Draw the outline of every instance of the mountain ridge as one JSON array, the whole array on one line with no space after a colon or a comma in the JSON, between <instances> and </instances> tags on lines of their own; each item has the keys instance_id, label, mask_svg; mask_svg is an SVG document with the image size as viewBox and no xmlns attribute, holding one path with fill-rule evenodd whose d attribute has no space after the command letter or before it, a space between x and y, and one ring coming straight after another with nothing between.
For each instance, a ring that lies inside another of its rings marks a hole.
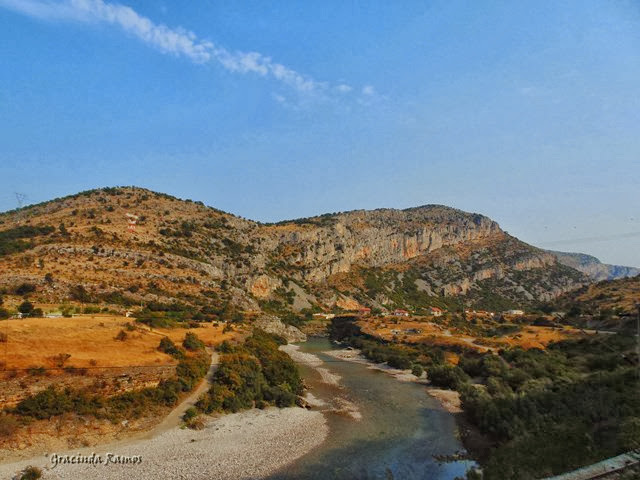
<instances>
[{"instance_id":1,"label":"mountain ridge","mask_svg":"<svg viewBox=\"0 0 640 480\"><path fill-rule=\"evenodd\" d=\"M17 251L0 257L0 288L13 293L22 282L35 285L36 294L49 301L63 302L78 296L80 286L90 299L123 304L182 301L220 313L230 305L239 311L258 311L283 315L293 312L356 308L362 304L382 308L411 308L419 312L432 304L451 306L491 304L500 305L529 305L554 297L587 281L584 275L557 262L554 256L508 235L489 217L441 205L426 205L404 209L357 210L266 224L246 219L203 204L135 187L107 187L45 202L0 214L0 236L20 236L25 226L46 228L49 233L11 240ZM139 216L135 232L129 232L126 213ZM373 285L384 278L384 285Z\"/></svg>"},{"instance_id":2,"label":"mountain ridge","mask_svg":"<svg viewBox=\"0 0 640 480\"><path fill-rule=\"evenodd\" d=\"M571 267L584 273L595 281L610 280L635 276L640 274L640 268L602 263L599 259L594 256L588 254L573 252L564 252L548 250L548 252L556 256L559 262L567 266Z\"/></svg>"}]
</instances>

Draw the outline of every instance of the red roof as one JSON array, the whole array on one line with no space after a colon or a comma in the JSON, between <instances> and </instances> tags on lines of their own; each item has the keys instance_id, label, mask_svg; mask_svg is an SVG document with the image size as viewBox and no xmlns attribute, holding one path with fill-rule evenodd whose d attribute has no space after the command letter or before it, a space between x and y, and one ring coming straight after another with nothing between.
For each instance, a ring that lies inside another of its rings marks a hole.
<instances>
[{"instance_id":1,"label":"red roof","mask_svg":"<svg viewBox=\"0 0 640 480\"><path fill-rule=\"evenodd\" d=\"M437 311L442 312L442 309L441 309L437 307L431 307L432 312L433 311Z\"/></svg>"}]
</instances>

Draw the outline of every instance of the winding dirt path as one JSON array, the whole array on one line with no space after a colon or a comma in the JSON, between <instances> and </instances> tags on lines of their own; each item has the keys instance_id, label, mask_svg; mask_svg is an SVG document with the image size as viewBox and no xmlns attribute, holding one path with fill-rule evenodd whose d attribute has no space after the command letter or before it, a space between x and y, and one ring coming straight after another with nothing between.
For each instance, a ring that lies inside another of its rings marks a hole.
<instances>
[{"instance_id":1,"label":"winding dirt path","mask_svg":"<svg viewBox=\"0 0 640 480\"><path fill-rule=\"evenodd\" d=\"M152 438L159 435L164 432L181 425L182 421L182 417L189 408L194 406L199 399L211 386L211 380L219 362L219 356L217 352L211 350L211 362L208 372L198 386L179 404L163 419L163 421L147 432L142 438Z\"/></svg>"}]
</instances>

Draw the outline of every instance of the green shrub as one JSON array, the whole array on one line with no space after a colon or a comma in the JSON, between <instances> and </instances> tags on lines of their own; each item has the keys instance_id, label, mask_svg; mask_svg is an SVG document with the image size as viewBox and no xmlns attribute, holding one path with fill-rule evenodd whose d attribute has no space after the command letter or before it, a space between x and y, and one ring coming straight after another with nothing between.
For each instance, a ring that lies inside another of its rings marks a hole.
<instances>
[{"instance_id":1,"label":"green shrub","mask_svg":"<svg viewBox=\"0 0 640 480\"><path fill-rule=\"evenodd\" d=\"M34 309L34 305L30 302L26 300L25 301L21 303L18 307L18 311L23 314L29 315Z\"/></svg>"},{"instance_id":2,"label":"green shrub","mask_svg":"<svg viewBox=\"0 0 640 480\"><path fill-rule=\"evenodd\" d=\"M16 253L33 248L34 244L29 241L25 241L25 239L30 239L39 236L47 236L55 230L52 226L21 226L0 232L0 256Z\"/></svg>"},{"instance_id":3,"label":"green shrub","mask_svg":"<svg viewBox=\"0 0 640 480\"><path fill-rule=\"evenodd\" d=\"M42 376L46 375L47 372L45 367L41 366L32 366L27 369L27 371L30 375L37 376Z\"/></svg>"},{"instance_id":4,"label":"green shrub","mask_svg":"<svg viewBox=\"0 0 640 480\"><path fill-rule=\"evenodd\" d=\"M185 412L182 417L182 420L186 422L191 419L197 416L198 412L196 408L194 407L189 407Z\"/></svg>"},{"instance_id":5,"label":"green shrub","mask_svg":"<svg viewBox=\"0 0 640 480\"><path fill-rule=\"evenodd\" d=\"M37 467L29 466L20 472L19 480L39 480L42 476L42 470Z\"/></svg>"},{"instance_id":6,"label":"green shrub","mask_svg":"<svg viewBox=\"0 0 640 480\"><path fill-rule=\"evenodd\" d=\"M35 285L28 283L23 283L16 288L14 293L17 295L23 296L28 294L34 292L36 289Z\"/></svg>"},{"instance_id":7,"label":"green shrub","mask_svg":"<svg viewBox=\"0 0 640 480\"><path fill-rule=\"evenodd\" d=\"M199 351L205 349L205 344L199 339L197 335L189 331L185 336L182 344L185 349L189 351Z\"/></svg>"},{"instance_id":8,"label":"green shrub","mask_svg":"<svg viewBox=\"0 0 640 480\"><path fill-rule=\"evenodd\" d=\"M128 337L127 333L123 330L120 330L118 334L114 337L115 340L120 341L125 341Z\"/></svg>"},{"instance_id":9,"label":"green shrub","mask_svg":"<svg viewBox=\"0 0 640 480\"><path fill-rule=\"evenodd\" d=\"M220 363L213 377L213 384L209 391L198 403L198 407L205 412L222 411L236 412L240 410L255 407L263 408L269 404L282 407L294 405L298 394L303 390L302 382L296 365L287 354L278 350L280 339L257 329L252 336L247 339L244 345L233 347L227 344L217 347L228 352L221 355Z\"/></svg>"},{"instance_id":10,"label":"green shrub","mask_svg":"<svg viewBox=\"0 0 640 480\"><path fill-rule=\"evenodd\" d=\"M433 385L450 389L458 389L465 383L469 381L468 375L460 368L456 366L444 365L436 365L428 368L427 373L429 379Z\"/></svg>"},{"instance_id":11,"label":"green shrub","mask_svg":"<svg viewBox=\"0 0 640 480\"><path fill-rule=\"evenodd\" d=\"M163 337L160 342L160 343L157 349L175 358L180 359L184 358L184 352L178 348L172 340L168 337Z\"/></svg>"}]
</instances>

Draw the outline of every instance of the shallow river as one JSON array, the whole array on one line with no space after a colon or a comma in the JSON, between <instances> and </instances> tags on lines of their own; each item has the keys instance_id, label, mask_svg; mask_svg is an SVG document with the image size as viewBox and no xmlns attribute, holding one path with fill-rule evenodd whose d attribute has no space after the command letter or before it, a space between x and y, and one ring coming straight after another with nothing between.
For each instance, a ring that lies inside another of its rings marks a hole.
<instances>
[{"instance_id":1,"label":"shallow river","mask_svg":"<svg viewBox=\"0 0 640 480\"><path fill-rule=\"evenodd\" d=\"M473 463L469 461L438 462L433 455L450 455L463 450L453 416L442 409L437 400L429 396L422 385L398 380L386 373L368 368L363 364L336 359L322 352L336 348L325 338L310 338L308 342L300 344L300 351L316 355L325 363L319 366L340 377L336 384L331 384L331 375L321 375L317 365L301 364L303 375L312 395L326 404L314 408L325 412L330 429L329 437L322 447L301 458L292 465L274 476L273 480L308 479L386 479L405 480L419 479L450 480L463 475Z\"/></svg>"}]
</instances>

